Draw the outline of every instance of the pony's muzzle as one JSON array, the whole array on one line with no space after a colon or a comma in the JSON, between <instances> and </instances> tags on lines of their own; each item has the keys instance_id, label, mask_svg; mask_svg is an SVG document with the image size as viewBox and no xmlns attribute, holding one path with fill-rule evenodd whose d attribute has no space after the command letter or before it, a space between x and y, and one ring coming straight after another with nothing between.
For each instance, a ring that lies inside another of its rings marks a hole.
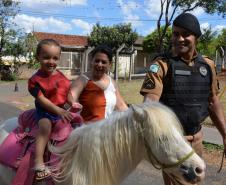
<instances>
[{"instance_id":1,"label":"pony's muzzle","mask_svg":"<svg viewBox=\"0 0 226 185\"><path fill-rule=\"evenodd\" d=\"M194 183L194 184L203 180L205 176L205 171L206 167L205 165L203 166L199 166L195 167L191 166L189 167L182 165L180 167L183 174L183 176L188 182L193 183Z\"/></svg>"}]
</instances>

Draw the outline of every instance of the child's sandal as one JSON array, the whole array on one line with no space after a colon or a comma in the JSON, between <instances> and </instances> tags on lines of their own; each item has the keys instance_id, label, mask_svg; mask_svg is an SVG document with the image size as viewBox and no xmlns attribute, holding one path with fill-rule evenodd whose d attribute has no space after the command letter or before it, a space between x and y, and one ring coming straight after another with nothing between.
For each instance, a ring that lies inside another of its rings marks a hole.
<instances>
[{"instance_id":1,"label":"child's sandal","mask_svg":"<svg viewBox=\"0 0 226 185\"><path fill-rule=\"evenodd\" d=\"M45 166L43 165L39 165L41 166L35 167L34 171L35 169L35 177L36 181L41 181L46 179L50 177L51 177L51 173L49 169Z\"/></svg>"}]
</instances>

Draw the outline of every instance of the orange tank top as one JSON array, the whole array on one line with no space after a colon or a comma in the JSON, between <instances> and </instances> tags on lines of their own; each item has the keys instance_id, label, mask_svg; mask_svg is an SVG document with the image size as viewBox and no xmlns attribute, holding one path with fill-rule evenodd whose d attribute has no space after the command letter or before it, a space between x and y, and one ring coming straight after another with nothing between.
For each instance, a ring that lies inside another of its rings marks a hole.
<instances>
[{"instance_id":1,"label":"orange tank top","mask_svg":"<svg viewBox=\"0 0 226 185\"><path fill-rule=\"evenodd\" d=\"M83 106L83 109L81 113L81 115L85 121L95 121L100 120L105 118L105 113L106 101L104 93L104 90L103 90L90 80L88 80L87 84L83 91L82 92L79 97L79 104L80 102Z\"/></svg>"}]
</instances>

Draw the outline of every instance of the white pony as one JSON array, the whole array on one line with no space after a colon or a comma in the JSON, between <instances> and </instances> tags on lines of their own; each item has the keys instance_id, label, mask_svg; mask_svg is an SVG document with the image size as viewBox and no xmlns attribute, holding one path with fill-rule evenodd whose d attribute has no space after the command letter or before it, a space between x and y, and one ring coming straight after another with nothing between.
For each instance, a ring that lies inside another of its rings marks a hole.
<instances>
[{"instance_id":1,"label":"white pony","mask_svg":"<svg viewBox=\"0 0 226 185\"><path fill-rule=\"evenodd\" d=\"M56 168L57 172L53 173L55 180L68 185L118 185L128 174L132 172L147 153L147 159L156 167L160 167L168 174L175 179L182 179L191 183L196 183L203 179L205 174L205 165L202 159L193 151L191 147L184 139L178 119L171 110L157 102L150 102L152 103L133 106L128 110L124 112L116 112L108 119L89 124L81 127L73 131L65 144L61 147L50 147L51 151L59 155L61 160ZM1 178L6 175L5 171L0 171L0 182L3 182ZM0 134L5 131L0 130Z\"/></svg>"}]
</instances>

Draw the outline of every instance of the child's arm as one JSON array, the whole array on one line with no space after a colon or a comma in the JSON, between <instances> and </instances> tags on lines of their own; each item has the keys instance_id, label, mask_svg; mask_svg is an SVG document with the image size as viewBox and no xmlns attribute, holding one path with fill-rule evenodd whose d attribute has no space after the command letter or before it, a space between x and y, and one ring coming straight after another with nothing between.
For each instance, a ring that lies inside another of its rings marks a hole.
<instances>
[{"instance_id":1,"label":"child's arm","mask_svg":"<svg viewBox=\"0 0 226 185\"><path fill-rule=\"evenodd\" d=\"M62 108L57 106L54 104L43 95L41 95L36 97L37 102L41 104L40 105L48 111L59 116L66 121L67 119L67 121L71 121L73 118L73 117L70 112L67 111Z\"/></svg>"},{"instance_id":2,"label":"child's arm","mask_svg":"<svg viewBox=\"0 0 226 185\"><path fill-rule=\"evenodd\" d=\"M48 111L61 117L66 120L71 121L72 117L73 118L71 114L67 111L59 107L54 104L44 96L41 89L42 89L36 81L35 79L31 78L30 78L28 82L28 90L30 93L42 107Z\"/></svg>"}]
</instances>

